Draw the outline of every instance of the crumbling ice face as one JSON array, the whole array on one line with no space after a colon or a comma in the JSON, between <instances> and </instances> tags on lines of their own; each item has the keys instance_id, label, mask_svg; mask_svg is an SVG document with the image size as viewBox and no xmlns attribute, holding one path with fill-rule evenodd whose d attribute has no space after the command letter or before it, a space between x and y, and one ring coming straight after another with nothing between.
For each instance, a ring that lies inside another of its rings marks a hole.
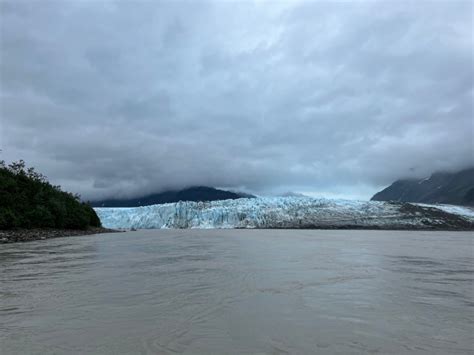
<instances>
[{"instance_id":1,"label":"crumbling ice face","mask_svg":"<svg viewBox=\"0 0 474 355\"><path fill-rule=\"evenodd\" d=\"M474 216L469 209L460 207L452 208L448 206L435 206L425 205L417 207L421 212L408 211L402 207L407 204L371 201L334 200L305 197L275 197L273 198L262 198L229 200L206 202L182 202L131 208L94 208L101 220L104 227L120 229L136 228L141 229L166 228L332 228L336 227L387 228L412 228L442 225L445 221L442 216L424 213L422 208L430 207L452 213L468 221L470 213ZM408 204L413 207L417 205Z\"/></svg>"}]
</instances>

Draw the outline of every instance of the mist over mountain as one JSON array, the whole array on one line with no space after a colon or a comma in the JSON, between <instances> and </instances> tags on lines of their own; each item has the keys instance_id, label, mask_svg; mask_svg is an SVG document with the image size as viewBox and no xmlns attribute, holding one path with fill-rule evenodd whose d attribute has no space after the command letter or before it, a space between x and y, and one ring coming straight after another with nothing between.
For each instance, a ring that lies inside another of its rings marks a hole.
<instances>
[{"instance_id":1,"label":"mist over mountain","mask_svg":"<svg viewBox=\"0 0 474 355\"><path fill-rule=\"evenodd\" d=\"M124 199L116 199L100 200L91 202L92 207L136 207L184 201L192 201L196 202L203 201L210 201L245 198L254 198L255 196L246 193L232 192L204 186L197 186L179 190L172 190L144 196L138 198Z\"/></svg>"},{"instance_id":2,"label":"mist over mountain","mask_svg":"<svg viewBox=\"0 0 474 355\"><path fill-rule=\"evenodd\" d=\"M436 171L458 170L473 165L473 88L472 1L221 1L217 0L183 1L35 1L1 0L0 5L0 118L0 158L8 162L24 159L44 173L50 181L87 199L129 198L172 189L177 190L191 186L215 186L269 196L279 191L298 191L314 195L369 199L374 193L400 177L420 178Z\"/></svg>"},{"instance_id":3,"label":"mist over mountain","mask_svg":"<svg viewBox=\"0 0 474 355\"><path fill-rule=\"evenodd\" d=\"M454 173L442 172L433 173L429 178L419 179L410 179L398 180L388 187L374 195L371 200L378 201L390 201L451 204L474 206L474 167Z\"/></svg>"}]
</instances>

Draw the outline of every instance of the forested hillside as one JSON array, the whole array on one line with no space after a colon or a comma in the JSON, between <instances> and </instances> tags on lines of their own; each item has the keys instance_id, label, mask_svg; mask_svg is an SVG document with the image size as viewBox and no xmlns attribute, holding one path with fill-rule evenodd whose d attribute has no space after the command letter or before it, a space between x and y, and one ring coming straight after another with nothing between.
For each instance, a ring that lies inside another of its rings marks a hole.
<instances>
[{"instance_id":1,"label":"forested hillside","mask_svg":"<svg viewBox=\"0 0 474 355\"><path fill-rule=\"evenodd\" d=\"M0 229L9 229L22 228L26 229L37 228L82 229L101 226L100 220L90 205L79 201L79 196L61 190L59 186L54 186L49 183L44 175L37 172L32 168L27 168L22 160L6 166L5 161L0 161Z\"/></svg>"}]
</instances>

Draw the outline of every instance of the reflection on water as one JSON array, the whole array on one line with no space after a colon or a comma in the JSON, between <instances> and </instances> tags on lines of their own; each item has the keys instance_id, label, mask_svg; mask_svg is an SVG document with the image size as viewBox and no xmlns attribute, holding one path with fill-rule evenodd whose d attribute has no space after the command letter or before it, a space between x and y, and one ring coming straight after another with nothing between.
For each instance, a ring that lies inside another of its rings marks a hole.
<instances>
[{"instance_id":1,"label":"reflection on water","mask_svg":"<svg viewBox=\"0 0 474 355\"><path fill-rule=\"evenodd\" d=\"M53 353L187 353L191 354L228 353L304 354L319 353L411 353L468 354L474 351L473 239L469 233L352 231L190 230L168 231L151 230L136 232L58 239L20 244L0 245L0 354Z\"/></svg>"}]
</instances>

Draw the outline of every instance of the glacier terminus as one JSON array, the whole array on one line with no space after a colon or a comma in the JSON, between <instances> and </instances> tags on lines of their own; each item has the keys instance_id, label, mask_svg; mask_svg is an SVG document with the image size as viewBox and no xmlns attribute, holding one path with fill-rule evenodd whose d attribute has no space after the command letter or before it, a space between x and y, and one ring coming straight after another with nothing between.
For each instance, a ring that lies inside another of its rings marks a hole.
<instances>
[{"instance_id":1,"label":"glacier terminus","mask_svg":"<svg viewBox=\"0 0 474 355\"><path fill-rule=\"evenodd\" d=\"M94 208L105 227L118 229L205 228L280 228L297 229L302 228L407 229L462 229L469 230L474 228L474 210L467 207L390 202L362 201L305 197L261 197L205 202L196 202L182 201L174 203L128 208Z\"/></svg>"}]
</instances>

